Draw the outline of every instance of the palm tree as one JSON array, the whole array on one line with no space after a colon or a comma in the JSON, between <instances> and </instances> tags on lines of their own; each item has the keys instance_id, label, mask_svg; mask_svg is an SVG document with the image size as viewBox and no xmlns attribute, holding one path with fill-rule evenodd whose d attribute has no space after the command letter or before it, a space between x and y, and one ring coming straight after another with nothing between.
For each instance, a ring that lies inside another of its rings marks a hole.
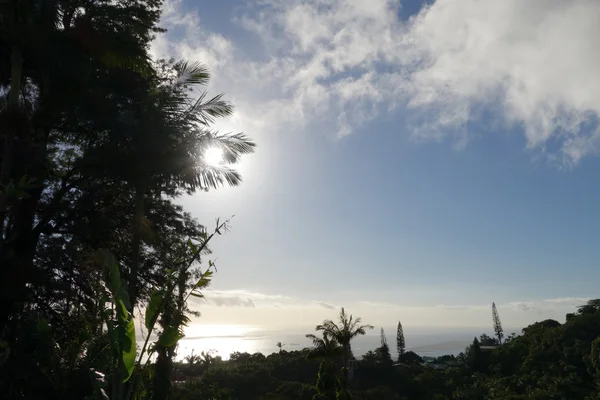
<instances>
[{"instance_id":1,"label":"palm tree","mask_svg":"<svg viewBox=\"0 0 600 400\"><path fill-rule=\"evenodd\" d=\"M183 189L189 194L199 190L215 189L223 185L238 186L241 182L241 175L231 166L237 163L242 155L254 152L255 144L242 133L222 134L208 127L217 118L228 116L233 112L232 104L222 99L222 93L207 100L206 91L194 98L189 94L208 83L209 72L201 63L169 62L159 65L156 85L151 85L144 102L133 107L132 113L124 114L123 129L127 130L124 136L127 143L116 141L114 151L121 152L120 163L112 159L110 168L132 185L135 193L134 224L132 228L132 254L130 264L129 292L131 308L135 306L138 296L138 274L143 234L146 228L145 219L146 209L145 198L149 191L171 195L179 193ZM221 156L220 163L209 162L206 158L207 150L217 150Z\"/></svg>"},{"instance_id":2,"label":"palm tree","mask_svg":"<svg viewBox=\"0 0 600 400\"><path fill-rule=\"evenodd\" d=\"M335 338L329 336L324 334L322 338L319 337L313 334L307 334L306 337L312 341L313 345L308 354L309 359L310 358L322 359L326 360L331 361L335 360L335 358L343 353L343 349L340 345Z\"/></svg>"},{"instance_id":3,"label":"palm tree","mask_svg":"<svg viewBox=\"0 0 600 400\"><path fill-rule=\"evenodd\" d=\"M283 343L279 341L279 342L276 343L276 347L280 348L279 349L279 353L283 352L282 351L282 347L283 347L286 345L284 344Z\"/></svg>"},{"instance_id":4,"label":"palm tree","mask_svg":"<svg viewBox=\"0 0 600 400\"><path fill-rule=\"evenodd\" d=\"M194 354L194 351L192 350L191 354L184 357L184 359L187 363L191 364L195 364L201 362L202 359L200 355L198 355Z\"/></svg>"},{"instance_id":5,"label":"palm tree","mask_svg":"<svg viewBox=\"0 0 600 400\"><path fill-rule=\"evenodd\" d=\"M336 375L335 368L336 360L343 352L343 348L334 338L324 334L322 338L312 334L307 334L306 337L312 341L313 345L306 358L313 359L320 359L322 360L319 366L318 378L315 388L318 392L312 399L330 399L335 398L336 388Z\"/></svg>"},{"instance_id":6,"label":"palm tree","mask_svg":"<svg viewBox=\"0 0 600 400\"><path fill-rule=\"evenodd\" d=\"M343 354L344 366L348 368L348 363L351 357L351 347L350 342L358 336L365 335L367 329L373 329L373 325L361 325L361 318L359 317L355 319L352 315L346 315L344 308L342 308L339 317L339 324L337 324L331 320L326 320L321 324L316 326L316 331L323 331L323 337L332 339L339 343L343 349Z\"/></svg>"},{"instance_id":7,"label":"palm tree","mask_svg":"<svg viewBox=\"0 0 600 400\"><path fill-rule=\"evenodd\" d=\"M185 191L190 194L198 190L214 189L226 184L233 186L241 184L241 175L231 166L237 163L242 155L253 152L256 145L243 134L222 134L208 127L216 118L228 116L233 112L232 106L219 95L208 99L204 91L195 97L191 95L208 83L209 76L208 71L201 63L170 62L158 62L156 76L133 83L140 94L139 98L123 111L115 132L94 158L102 160L102 155L110 155L110 163L100 163L106 175L126 183L132 190L134 207L131 231L131 253L128 279L129 309L132 313L141 295L140 268L145 254L142 240L151 240L151 229L146 218L150 198L173 197ZM163 373L155 375L154 388L154 399L164 399L168 396L172 354L157 359L156 369L165 367ZM217 149L221 156L221 160L207 160L206 154L209 149ZM184 314L185 301L173 308L174 316L181 318ZM186 265L179 271L180 277L189 276L188 270L192 265ZM202 242L209 240L205 237L196 239Z\"/></svg>"}]
</instances>

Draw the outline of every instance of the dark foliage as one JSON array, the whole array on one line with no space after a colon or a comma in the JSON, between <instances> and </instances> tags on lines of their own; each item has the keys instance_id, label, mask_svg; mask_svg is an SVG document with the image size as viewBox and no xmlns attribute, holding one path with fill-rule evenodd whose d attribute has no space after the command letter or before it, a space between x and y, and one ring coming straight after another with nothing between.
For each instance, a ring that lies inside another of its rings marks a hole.
<instances>
[{"instance_id":1,"label":"dark foliage","mask_svg":"<svg viewBox=\"0 0 600 400\"><path fill-rule=\"evenodd\" d=\"M194 63L150 60L148 50L151 39L162 31L158 25L162 0L21 1L0 0L0 103L0 301L0 390L5 398L81 399L107 392L112 399L142 397L167 398L175 343L191 312L186 301L192 289L208 285L209 275L200 276L200 262L208 253L208 231L174 202L183 193L239 184L241 178L232 165L255 146L242 134L222 135L209 128L214 119L231 114L233 107L220 96L210 97L191 90L205 85L210 75L204 66ZM133 374L135 347L132 316L150 303L151 296L161 300L152 326L164 340L152 347L159 358L153 369L139 367ZM203 154L211 147L219 148L224 156L221 165L208 165ZM113 271L96 258L99 249L108 249L116 260Z\"/></svg>"},{"instance_id":2,"label":"dark foliage","mask_svg":"<svg viewBox=\"0 0 600 400\"><path fill-rule=\"evenodd\" d=\"M380 348L367 352L357 366L347 386L347 394L354 399L403 399L426 400L461 399L469 400L492 399L580 399L595 400L600 389L600 311L595 300L583 306L564 325L550 319L527 326L520 335L491 350L482 350L480 346L492 346L498 344L498 339L484 335L474 340L461 357L444 356L427 363L411 351L404 354L402 363L391 367L385 361L384 341ZM334 398L335 382L327 372L325 365L308 357L310 350L299 352L284 352L266 357L258 355L236 355L229 361L221 361L214 367L220 371L215 375L204 375L198 365L189 373L199 379L177 387L173 393L174 399L190 399L190 388L202 384L202 390L213 388L215 394L225 388L234 389L224 397L213 397L225 399L301 399ZM247 375L240 375L240 362L253 367L243 369ZM335 370L330 369L329 374L335 374Z\"/></svg>"}]
</instances>

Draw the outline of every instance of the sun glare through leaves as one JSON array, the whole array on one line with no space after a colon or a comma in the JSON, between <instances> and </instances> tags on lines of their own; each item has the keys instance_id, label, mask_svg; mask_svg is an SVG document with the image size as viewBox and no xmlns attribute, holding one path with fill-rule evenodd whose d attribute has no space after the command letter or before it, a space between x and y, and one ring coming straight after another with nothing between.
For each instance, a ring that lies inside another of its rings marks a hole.
<instances>
[{"instance_id":1,"label":"sun glare through leaves","mask_svg":"<svg viewBox=\"0 0 600 400\"><path fill-rule=\"evenodd\" d=\"M210 147L205 151L204 156L204 160L208 165L212 167L216 167L220 166L223 162L223 150L217 147Z\"/></svg>"}]
</instances>

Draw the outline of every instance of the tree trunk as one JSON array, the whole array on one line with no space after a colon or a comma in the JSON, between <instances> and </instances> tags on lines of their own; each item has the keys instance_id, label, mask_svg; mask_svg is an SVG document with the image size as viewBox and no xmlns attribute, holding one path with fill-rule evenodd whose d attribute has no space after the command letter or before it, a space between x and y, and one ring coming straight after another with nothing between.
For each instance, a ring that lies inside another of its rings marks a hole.
<instances>
[{"instance_id":1,"label":"tree trunk","mask_svg":"<svg viewBox=\"0 0 600 400\"><path fill-rule=\"evenodd\" d=\"M20 96L23 62L22 52L16 45L11 48L11 78L7 109L2 122L6 125L4 131L2 159L0 165L0 279L2 283L0 289L0 300L5 306L0 309L0 332L5 327L14 309L19 307L22 289L25 282L19 278L23 271L17 270L20 266L14 262L14 254L6 242L11 239L7 231L9 226L4 227L9 217L8 212L8 197L4 188L10 183L13 164L14 143L21 125L21 115L19 96Z\"/></svg>"},{"instance_id":2,"label":"tree trunk","mask_svg":"<svg viewBox=\"0 0 600 400\"><path fill-rule=\"evenodd\" d=\"M350 351L350 347L348 344L344 344L344 367L346 368L348 367Z\"/></svg>"},{"instance_id":3,"label":"tree trunk","mask_svg":"<svg viewBox=\"0 0 600 400\"><path fill-rule=\"evenodd\" d=\"M17 46L13 46L11 54L11 80L8 101L8 111L9 117L7 122L14 122L13 120L20 112L20 103L19 99L21 87L23 60L21 51ZM14 144L14 140L17 134L18 125L10 127L6 130L7 133L4 142L4 148L1 167L0 165L0 183L4 185L9 177L12 165L12 155Z\"/></svg>"},{"instance_id":4,"label":"tree trunk","mask_svg":"<svg viewBox=\"0 0 600 400\"><path fill-rule=\"evenodd\" d=\"M172 357L172 352L168 351L171 350L160 345L157 345L157 354L158 354L155 366L155 370L153 382L153 400L164 400L168 399L171 388L172 364L173 364Z\"/></svg>"},{"instance_id":5,"label":"tree trunk","mask_svg":"<svg viewBox=\"0 0 600 400\"><path fill-rule=\"evenodd\" d=\"M17 46L13 46L11 54L11 79L7 111L2 121L7 125L4 130L5 134L3 144L2 161L0 165L0 240L4 231L4 224L7 216L8 200L4 189L9 182L11 173L15 138L20 125L20 105L19 98L21 86L23 60L21 51Z\"/></svg>"},{"instance_id":6,"label":"tree trunk","mask_svg":"<svg viewBox=\"0 0 600 400\"><path fill-rule=\"evenodd\" d=\"M138 296L138 280L140 259L141 247L141 240L143 224L145 213L145 190L143 185L137 185L135 193L135 206L133 223L132 242L132 251L128 289L130 302L130 312L133 312Z\"/></svg>"}]
</instances>

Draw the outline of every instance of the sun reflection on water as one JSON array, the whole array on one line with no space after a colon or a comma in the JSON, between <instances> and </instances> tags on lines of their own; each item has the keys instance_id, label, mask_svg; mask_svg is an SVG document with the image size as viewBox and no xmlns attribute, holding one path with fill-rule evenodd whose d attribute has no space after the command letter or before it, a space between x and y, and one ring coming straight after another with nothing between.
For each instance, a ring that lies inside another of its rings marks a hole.
<instances>
[{"instance_id":1,"label":"sun reflection on water","mask_svg":"<svg viewBox=\"0 0 600 400\"><path fill-rule=\"evenodd\" d=\"M261 343L263 338L258 332L258 328L244 325L209 325L195 324L188 326L185 330L186 337L180 341L178 351L178 359L182 359L193 352L199 355L202 351L206 352L213 351L213 355L228 359L231 353L236 352L243 352L254 353L260 350L264 344Z\"/></svg>"}]
</instances>

